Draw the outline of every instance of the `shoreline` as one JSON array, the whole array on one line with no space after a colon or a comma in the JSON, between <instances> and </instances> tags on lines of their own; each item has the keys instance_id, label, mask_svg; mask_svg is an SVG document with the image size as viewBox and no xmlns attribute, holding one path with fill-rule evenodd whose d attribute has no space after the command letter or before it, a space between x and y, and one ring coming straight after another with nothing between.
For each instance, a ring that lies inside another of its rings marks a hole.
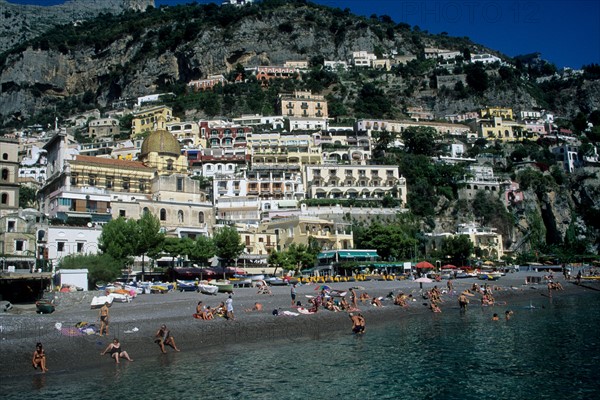
<instances>
[{"instance_id":1,"label":"shoreline","mask_svg":"<svg viewBox=\"0 0 600 400\"><path fill-rule=\"evenodd\" d=\"M209 321L198 320L191 317L199 300L212 307L225 300L228 295L224 293L212 296L192 292L140 295L130 303L114 303L110 309L111 320L110 335L102 337L97 335L67 336L63 330L83 320L100 326L97 320L99 310L90 309L90 300L97 292L61 293L57 310L53 314L40 315L26 311L28 307L17 307L25 312L12 314L0 314L0 349L4 359L14 361L0 363L0 371L5 381L38 374L31 366L31 356L36 342L42 342L48 356L49 376L55 371L62 373L76 373L84 369L104 368L115 363L108 356L99 356L113 337L117 337L134 360L146 360L160 355L160 349L153 342L154 335L161 324L166 323L182 353L176 353L167 346L168 357L175 357L179 354L219 348L230 345L267 343L304 338L312 339L341 332L350 332L351 323L346 312L334 312L324 309L315 314L294 316L272 315L273 309L296 312L291 306L289 286L271 286L273 296L257 294L256 288L239 288L233 294L235 321L229 321L219 317ZM412 294L417 300L410 302L408 309L393 305L392 300L385 299L381 308L359 303L359 307L367 322L367 328L380 325L397 318L412 318L417 315L425 318L432 313L424 304L428 301L419 297L419 284L408 281L370 281L327 284L335 289L346 290L354 286L362 286L371 296L386 297L390 292ZM507 275L489 284L503 289L493 293L498 305L489 306L490 317L495 311L503 318L505 309L510 309L512 304L543 298L548 301L546 284L524 285L525 276L543 276L543 273L520 272ZM566 282L562 276L555 276L555 280L563 285L565 291L553 291L553 299L598 291L593 285L579 286ZM456 295L442 294L443 302L440 306L444 313L460 313ZM303 306L307 305L307 295L315 295L318 285L299 285L296 292ZM460 292L476 283L481 286L487 282L471 278L454 280L455 292ZM479 312L481 295L473 296L467 312ZM243 312L247 308L251 308L257 301L264 305L263 312ZM423 285L426 290L436 285L441 289L446 289L446 281ZM57 323L62 324L63 331L56 328Z\"/></svg>"}]
</instances>

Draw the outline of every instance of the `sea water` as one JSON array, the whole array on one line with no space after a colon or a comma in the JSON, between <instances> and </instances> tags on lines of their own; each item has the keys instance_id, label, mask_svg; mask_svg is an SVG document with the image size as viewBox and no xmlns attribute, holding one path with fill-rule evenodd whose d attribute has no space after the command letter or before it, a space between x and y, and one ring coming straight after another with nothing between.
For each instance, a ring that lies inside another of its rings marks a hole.
<instances>
[{"instance_id":1,"label":"sea water","mask_svg":"<svg viewBox=\"0 0 600 400\"><path fill-rule=\"evenodd\" d=\"M362 335L320 332L319 336L287 339L259 344L232 344L222 348L206 348L167 354L109 366L98 371L39 374L8 383L0 381L0 397L6 399L104 399L109 398L146 399L319 399L328 397L350 399L600 399L600 294L594 293L590 295L543 298L510 305L515 314L509 321L504 318L505 308L472 306L465 312L448 305L441 314L412 315L372 327L367 323L367 332ZM494 311L500 314L500 321L491 321Z\"/></svg>"}]
</instances>

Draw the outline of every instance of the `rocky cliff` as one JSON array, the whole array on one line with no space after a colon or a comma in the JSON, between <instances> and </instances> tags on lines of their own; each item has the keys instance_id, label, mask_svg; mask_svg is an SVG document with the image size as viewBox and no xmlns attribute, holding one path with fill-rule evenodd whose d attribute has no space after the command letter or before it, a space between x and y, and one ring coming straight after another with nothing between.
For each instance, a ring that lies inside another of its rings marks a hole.
<instances>
[{"instance_id":1,"label":"rocky cliff","mask_svg":"<svg viewBox=\"0 0 600 400\"><path fill-rule=\"evenodd\" d=\"M144 11L150 6L154 7L154 0L76 0L66 1L62 4L53 6L22 5L10 3L5 0L0 0L0 53L40 35L56 25L67 24L94 18L102 13L120 13L126 10Z\"/></svg>"}]
</instances>

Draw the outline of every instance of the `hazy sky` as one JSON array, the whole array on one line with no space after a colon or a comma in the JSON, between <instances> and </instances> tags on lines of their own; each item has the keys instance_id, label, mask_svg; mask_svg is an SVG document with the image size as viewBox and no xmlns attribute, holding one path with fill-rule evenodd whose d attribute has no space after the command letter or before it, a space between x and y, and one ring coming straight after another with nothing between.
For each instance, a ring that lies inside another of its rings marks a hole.
<instances>
[{"instance_id":1,"label":"hazy sky","mask_svg":"<svg viewBox=\"0 0 600 400\"><path fill-rule=\"evenodd\" d=\"M509 56L538 52L542 53L542 57L554 63L559 67L569 66L577 69L585 64L596 63L600 64L600 1L596 0L530 0L353 0L313 0L313 2L343 9L348 8L355 14L369 16L373 14L390 16L396 22L404 22L432 33L446 32L451 36L467 36L475 42L499 51ZM48 5L62 3L60 0L9 0L9 2ZM157 5L190 4L190 0L155 0ZM211 0L197 0L197 3L209 3Z\"/></svg>"}]
</instances>

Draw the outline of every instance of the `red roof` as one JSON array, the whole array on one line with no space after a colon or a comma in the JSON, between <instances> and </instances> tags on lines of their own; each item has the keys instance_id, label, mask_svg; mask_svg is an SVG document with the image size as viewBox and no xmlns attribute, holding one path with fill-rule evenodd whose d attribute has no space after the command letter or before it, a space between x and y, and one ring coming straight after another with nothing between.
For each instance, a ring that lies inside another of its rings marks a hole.
<instances>
[{"instance_id":1,"label":"red roof","mask_svg":"<svg viewBox=\"0 0 600 400\"><path fill-rule=\"evenodd\" d=\"M102 166L110 166L123 168L140 169L144 169L151 170L153 169L146 166L140 161L134 161L118 159L96 157L90 156L77 155L74 161L80 163L92 164Z\"/></svg>"}]
</instances>

